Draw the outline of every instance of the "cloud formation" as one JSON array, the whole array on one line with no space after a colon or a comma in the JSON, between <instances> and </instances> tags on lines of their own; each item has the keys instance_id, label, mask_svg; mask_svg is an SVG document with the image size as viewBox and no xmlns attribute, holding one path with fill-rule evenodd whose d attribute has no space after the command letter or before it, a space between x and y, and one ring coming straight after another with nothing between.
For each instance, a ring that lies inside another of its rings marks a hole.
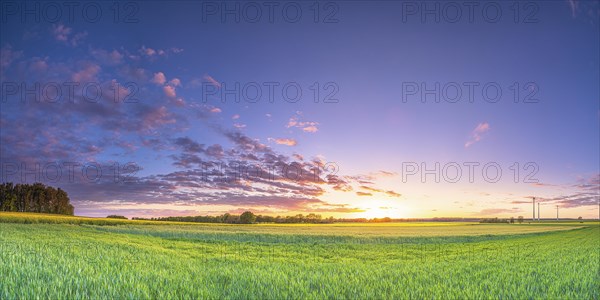
<instances>
[{"instance_id":1,"label":"cloud formation","mask_svg":"<svg viewBox=\"0 0 600 300\"><path fill-rule=\"evenodd\" d=\"M87 36L87 32L74 33L73 29L62 24L54 24L51 31L54 38L58 41L63 42L63 43L74 47L79 45L82 40Z\"/></svg>"},{"instance_id":2,"label":"cloud formation","mask_svg":"<svg viewBox=\"0 0 600 300\"><path fill-rule=\"evenodd\" d=\"M295 115L291 117L286 125L287 128L298 128L302 130L303 132L314 133L318 131L318 128L319 122L303 121L301 119L302 112L298 111L297 111Z\"/></svg>"},{"instance_id":3,"label":"cloud formation","mask_svg":"<svg viewBox=\"0 0 600 300\"><path fill-rule=\"evenodd\" d=\"M189 207L201 205L203 211L225 212L243 208L256 210L314 212L360 212L365 211L347 204L331 204L321 198L330 191L350 192L359 184L369 184L372 189L393 197L400 194L375 187L374 182L356 181L363 176L336 175L339 168L329 163L321 156L310 157L301 153L288 154L275 150L259 139L241 132L245 125L238 123L226 126L218 115L223 109L183 98L188 88L195 88L170 71L152 69L156 58L181 51L176 48L157 49L144 46L133 51L123 48L100 49L90 44L83 57L59 62L52 60L50 56L23 57L23 52L4 45L0 62L2 72L10 72L11 78L24 77L28 82L94 82L103 90L102 95L94 101L87 101L83 89L75 87L73 97L68 101L29 101L26 110L20 109L18 95L9 97L0 114L1 133L0 138L0 163L26 164L30 166L37 164L74 162L80 166L89 163L102 169L104 175L92 181L80 173L54 180L30 176L25 181L39 181L66 189L78 209L86 213L113 212L115 207L161 214L198 211ZM79 45L84 41L72 28L55 24L52 28L53 38L58 44ZM288 127L311 133L317 131L318 122L303 120L300 111L288 121ZM272 138L266 140L278 145L295 146L299 143L293 138ZM161 167L146 170L146 156L138 153L150 153L150 165L158 160ZM19 174L13 175L10 181L21 182ZM220 86L212 77L205 75L204 79ZM234 114L231 119L238 120L240 115ZM156 206L172 207L151 209ZM124 161L133 163L126 167Z\"/></svg>"}]
</instances>

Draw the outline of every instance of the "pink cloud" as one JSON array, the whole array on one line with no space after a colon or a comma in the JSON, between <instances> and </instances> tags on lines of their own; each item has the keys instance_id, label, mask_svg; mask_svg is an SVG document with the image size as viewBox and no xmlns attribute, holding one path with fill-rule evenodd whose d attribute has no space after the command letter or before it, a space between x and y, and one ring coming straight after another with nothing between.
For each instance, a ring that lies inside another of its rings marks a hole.
<instances>
[{"instance_id":1,"label":"pink cloud","mask_svg":"<svg viewBox=\"0 0 600 300\"><path fill-rule=\"evenodd\" d=\"M169 85L165 85L163 88L163 91L166 96L170 98L175 98L176 96L176 92L174 87Z\"/></svg>"},{"instance_id":2,"label":"pink cloud","mask_svg":"<svg viewBox=\"0 0 600 300\"><path fill-rule=\"evenodd\" d=\"M166 80L166 76L162 72L158 72L156 73L155 73L152 80L151 81L156 84L158 85L162 85L165 84Z\"/></svg>"},{"instance_id":3,"label":"pink cloud","mask_svg":"<svg viewBox=\"0 0 600 300\"><path fill-rule=\"evenodd\" d=\"M177 48L172 48L164 50L162 49L155 49L147 47L144 45L137 51L141 54L149 58L152 58L160 56L166 56L171 53L175 53L175 54L179 53L183 51L183 49Z\"/></svg>"},{"instance_id":4,"label":"pink cloud","mask_svg":"<svg viewBox=\"0 0 600 300\"><path fill-rule=\"evenodd\" d=\"M169 85L175 86L173 87L181 86L181 83L180 79L176 78L174 78L169 81Z\"/></svg>"},{"instance_id":5,"label":"pink cloud","mask_svg":"<svg viewBox=\"0 0 600 300\"><path fill-rule=\"evenodd\" d=\"M302 113L298 111L295 115L291 117L286 125L287 128L298 128L305 132L312 133L317 132L319 123L318 122L302 121L300 120L300 116Z\"/></svg>"},{"instance_id":6,"label":"pink cloud","mask_svg":"<svg viewBox=\"0 0 600 300\"><path fill-rule=\"evenodd\" d=\"M142 46L142 48L140 50L141 53L146 55L147 56L151 57L157 54L156 50L155 50L151 48L147 48L144 46Z\"/></svg>"},{"instance_id":7,"label":"pink cloud","mask_svg":"<svg viewBox=\"0 0 600 300\"><path fill-rule=\"evenodd\" d=\"M182 98L179 98L172 100L172 103L177 106L182 107L186 105L186 103Z\"/></svg>"},{"instance_id":8,"label":"pink cloud","mask_svg":"<svg viewBox=\"0 0 600 300\"><path fill-rule=\"evenodd\" d=\"M176 122L175 120L164 106L160 107L160 108L150 111L144 115L143 120L143 127L146 129L153 129L158 127L162 125L174 123Z\"/></svg>"},{"instance_id":9,"label":"pink cloud","mask_svg":"<svg viewBox=\"0 0 600 300\"><path fill-rule=\"evenodd\" d=\"M72 32L72 28L67 27L61 24L57 25L55 24L53 27L52 34L53 32L54 37L56 40L65 42L68 41L68 37L71 33Z\"/></svg>"},{"instance_id":10,"label":"pink cloud","mask_svg":"<svg viewBox=\"0 0 600 300\"><path fill-rule=\"evenodd\" d=\"M155 73L151 81L156 84L160 86L160 85L164 85L163 87L163 91L166 96L170 98L174 98L177 96L176 91L176 87L181 86L181 82L179 78L174 78L167 82L167 80L165 74L161 72L156 72L158 73Z\"/></svg>"},{"instance_id":11,"label":"pink cloud","mask_svg":"<svg viewBox=\"0 0 600 300\"><path fill-rule=\"evenodd\" d=\"M30 70L36 72L43 72L47 71L48 67L47 61L46 63L47 58L41 59L43 58L34 58L29 67Z\"/></svg>"},{"instance_id":12,"label":"pink cloud","mask_svg":"<svg viewBox=\"0 0 600 300\"><path fill-rule=\"evenodd\" d=\"M110 58L113 63L117 63L121 61L123 57L123 55L119 52L117 50L113 50L109 55Z\"/></svg>"},{"instance_id":13,"label":"pink cloud","mask_svg":"<svg viewBox=\"0 0 600 300\"><path fill-rule=\"evenodd\" d=\"M294 127L298 124L297 118L295 117L291 117L286 126L287 128Z\"/></svg>"},{"instance_id":14,"label":"pink cloud","mask_svg":"<svg viewBox=\"0 0 600 300\"><path fill-rule=\"evenodd\" d=\"M100 70L101 69L98 65L90 63L84 66L84 68L78 72L74 73L72 76L73 81L81 83L86 83L96 81L96 75Z\"/></svg>"},{"instance_id":15,"label":"pink cloud","mask_svg":"<svg viewBox=\"0 0 600 300\"><path fill-rule=\"evenodd\" d=\"M210 109L210 112L215 113L219 113L223 111L221 109L217 107L214 107Z\"/></svg>"},{"instance_id":16,"label":"pink cloud","mask_svg":"<svg viewBox=\"0 0 600 300\"><path fill-rule=\"evenodd\" d=\"M52 29L52 34L57 41L63 42L72 46L77 46L82 39L87 36L87 32L83 32L72 35L73 31L72 29L62 24L57 25L55 24Z\"/></svg>"},{"instance_id":17,"label":"pink cloud","mask_svg":"<svg viewBox=\"0 0 600 300\"><path fill-rule=\"evenodd\" d=\"M232 116L232 119L235 120L240 118L240 115L238 114L236 114Z\"/></svg>"},{"instance_id":18,"label":"pink cloud","mask_svg":"<svg viewBox=\"0 0 600 300\"><path fill-rule=\"evenodd\" d=\"M17 59L22 55L22 51L13 51L12 47L10 45L6 45L0 49L0 68L4 69L8 67L13 61Z\"/></svg>"},{"instance_id":19,"label":"pink cloud","mask_svg":"<svg viewBox=\"0 0 600 300\"><path fill-rule=\"evenodd\" d=\"M114 93L107 93L106 98L107 96L110 101L112 101L116 103L125 101L126 97L132 93L132 91L123 85L119 83L116 79L112 79L109 84L110 88L108 89L112 90L116 90L115 91Z\"/></svg>"},{"instance_id":20,"label":"pink cloud","mask_svg":"<svg viewBox=\"0 0 600 300\"><path fill-rule=\"evenodd\" d=\"M480 141L486 133L490 130L490 126L486 121L485 123L481 123L477 125L475 129L472 131L470 140L465 143L465 148L469 147L475 143Z\"/></svg>"},{"instance_id":21,"label":"pink cloud","mask_svg":"<svg viewBox=\"0 0 600 300\"><path fill-rule=\"evenodd\" d=\"M297 145L297 141L295 139L283 138L269 138L269 140L275 142L276 144L289 146L293 146Z\"/></svg>"},{"instance_id":22,"label":"pink cloud","mask_svg":"<svg viewBox=\"0 0 600 300\"><path fill-rule=\"evenodd\" d=\"M308 126L301 129L305 132L313 133L318 131L318 128L316 126L312 125Z\"/></svg>"}]
</instances>

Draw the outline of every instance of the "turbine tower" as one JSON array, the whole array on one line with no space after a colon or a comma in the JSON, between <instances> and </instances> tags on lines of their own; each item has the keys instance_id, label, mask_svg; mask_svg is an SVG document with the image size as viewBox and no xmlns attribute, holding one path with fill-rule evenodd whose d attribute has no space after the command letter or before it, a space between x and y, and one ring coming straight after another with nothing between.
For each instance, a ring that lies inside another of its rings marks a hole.
<instances>
[{"instance_id":1,"label":"turbine tower","mask_svg":"<svg viewBox=\"0 0 600 300\"><path fill-rule=\"evenodd\" d=\"M537 213L538 215L537 220L540 221L540 202L538 202L538 209Z\"/></svg>"},{"instance_id":2,"label":"turbine tower","mask_svg":"<svg viewBox=\"0 0 600 300\"><path fill-rule=\"evenodd\" d=\"M559 218L559 207L560 206L556 205L556 213L557 211L556 219L558 222Z\"/></svg>"},{"instance_id":3,"label":"turbine tower","mask_svg":"<svg viewBox=\"0 0 600 300\"><path fill-rule=\"evenodd\" d=\"M535 197L532 197L533 203L533 212L532 221L535 221Z\"/></svg>"}]
</instances>

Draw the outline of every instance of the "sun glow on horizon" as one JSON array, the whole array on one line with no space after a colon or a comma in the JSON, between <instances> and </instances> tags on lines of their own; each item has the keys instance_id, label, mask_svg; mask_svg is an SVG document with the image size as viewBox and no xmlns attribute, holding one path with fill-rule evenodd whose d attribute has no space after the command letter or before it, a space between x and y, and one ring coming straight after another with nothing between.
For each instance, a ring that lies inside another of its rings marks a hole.
<instances>
[{"instance_id":1,"label":"sun glow on horizon","mask_svg":"<svg viewBox=\"0 0 600 300\"><path fill-rule=\"evenodd\" d=\"M356 215L357 218L365 218L369 219L378 218L383 218L388 217L393 219L402 218L408 218L407 209L404 207L399 207L396 203L392 206L386 205L386 203L377 201L367 206L363 206L365 211Z\"/></svg>"}]
</instances>

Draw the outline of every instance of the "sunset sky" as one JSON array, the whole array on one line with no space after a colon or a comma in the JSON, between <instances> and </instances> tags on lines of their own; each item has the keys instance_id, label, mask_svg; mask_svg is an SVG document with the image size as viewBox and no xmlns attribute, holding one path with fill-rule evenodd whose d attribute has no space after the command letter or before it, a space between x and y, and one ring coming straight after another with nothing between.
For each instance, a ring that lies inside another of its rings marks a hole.
<instances>
[{"instance_id":1,"label":"sunset sky","mask_svg":"<svg viewBox=\"0 0 600 300\"><path fill-rule=\"evenodd\" d=\"M455 6L444 11L441 2L427 2L441 7L437 15L420 15L421 2L363 1L339 2L302 2L282 13L285 2L273 8L272 20L265 2L254 2L263 10L259 20L254 23L255 9L233 1L224 2L158 1L120 4L118 17L109 2L95 2L102 10L96 22L76 6L71 20L65 10L55 21L53 9L29 1L27 9L40 10L40 18L21 13L23 6L2 4L0 32L2 99L0 104L1 182L42 182L68 191L77 215L102 216L113 214L138 217L240 213L248 209L258 214L285 215L314 213L338 217L531 217L531 196L541 200L541 218L555 218L558 204L561 217L598 218L600 195L600 68L600 6L594 1L553 1L514 5L499 1L500 17L481 11L486 2L476 7L470 21L468 8L455 1L463 15L453 23ZM220 10L234 9L240 4L240 21Z\"/></svg>"}]
</instances>

